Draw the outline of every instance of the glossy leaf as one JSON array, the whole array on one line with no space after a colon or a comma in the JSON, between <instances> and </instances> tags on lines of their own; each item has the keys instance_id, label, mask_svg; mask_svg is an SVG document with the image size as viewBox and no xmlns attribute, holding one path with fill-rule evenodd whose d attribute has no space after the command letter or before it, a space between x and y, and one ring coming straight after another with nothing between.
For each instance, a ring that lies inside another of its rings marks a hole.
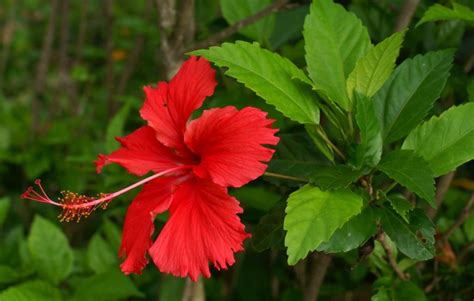
<instances>
[{"instance_id":1,"label":"glossy leaf","mask_svg":"<svg viewBox=\"0 0 474 301\"><path fill-rule=\"evenodd\" d=\"M392 194L394 195L389 195L387 198L390 203L390 204L395 211L396 212L407 222L409 222L409 215L411 211L415 208L413 204L408 201L402 194Z\"/></svg>"},{"instance_id":2,"label":"glossy leaf","mask_svg":"<svg viewBox=\"0 0 474 301\"><path fill-rule=\"evenodd\" d=\"M433 223L429 219L424 212L418 209L414 210L410 215L410 223L405 222L396 212L389 208L385 208L385 210L381 210L381 221L383 229L395 243L400 251L407 256L416 260L425 260L433 258L435 252L434 243L435 241L434 237L435 231Z\"/></svg>"},{"instance_id":3,"label":"glossy leaf","mask_svg":"<svg viewBox=\"0 0 474 301\"><path fill-rule=\"evenodd\" d=\"M331 0L314 0L310 8L310 13L305 20L303 35L305 40L305 56L310 77L315 84L317 89L321 91L328 99L337 104L346 110L351 110L351 103L346 88L346 80L349 74L353 69L358 59L366 53L370 46L370 40L367 30L353 13L346 11L343 6L336 4Z\"/></svg>"},{"instance_id":4,"label":"glossy leaf","mask_svg":"<svg viewBox=\"0 0 474 301\"><path fill-rule=\"evenodd\" d=\"M395 61L398 56L405 32L397 32L372 48L361 58L357 62L353 71L349 75L347 82L347 89L349 97L352 99L354 90L355 91L369 97L373 96L382 86L389 77L395 67Z\"/></svg>"},{"instance_id":5,"label":"glossy leaf","mask_svg":"<svg viewBox=\"0 0 474 301\"><path fill-rule=\"evenodd\" d=\"M310 87L301 81L292 79L295 77L305 77L304 72L287 59L282 57L276 53L263 49L256 43L251 44L247 42L238 41L235 43L225 43L218 47L212 47L206 50L201 50L193 51L192 54L202 56L219 66L228 68L225 74L235 78L262 98L268 103L275 106L277 110L281 112L290 119L303 124L315 124L319 123L319 109L312 91Z\"/></svg>"},{"instance_id":6,"label":"glossy leaf","mask_svg":"<svg viewBox=\"0 0 474 301\"><path fill-rule=\"evenodd\" d=\"M447 173L455 169L459 166L473 159L474 159L474 103L468 103L468 104L452 107L438 117L434 117L422 124L410 133L404 142L402 148L413 150L424 158L429 164L436 177Z\"/></svg>"},{"instance_id":7,"label":"glossy leaf","mask_svg":"<svg viewBox=\"0 0 474 301\"><path fill-rule=\"evenodd\" d=\"M323 242L329 240L335 231L360 212L362 207L362 198L358 195L347 189L343 189L332 191L323 191L316 187L307 184L289 196L286 211L286 216L284 222L284 228L287 232L285 239L285 245L288 249L288 263L292 265L296 264L299 260L305 258L309 252L315 250Z\"/></svg>"},{"instance_id":8,"label":"glossy leaf","mask_svg":"<svg viewBox=\"0 0 474 301\"><path fill-rule=\"evenodd\" d=\"M231 25L256 13L272 3L272 0L220 0L220 5L223 16L226 20ZM273 31L275 20L275 15L270 15L252 24L244 27L239 30L239 32L246 36L263 44L268 43L268 40Z\"/></svg>"},{"instance_id":9,"label":"glossy leaf","mask_svg":"<svg viewBox=\"0 0 474 301\"><path fill-rule=\"evenodd\" d=\"M441 50L443 51L430 52L424 55L418 55L411 59L405 60L401 65L397 67L392 75L379 91L375 94L373 98L375 110L378 117L381 122L383 135L385 143L393 142L407 135L426 115L431 108L433 104L439 97L449 75L449 71L451 67L453 58L453 50Z\"/></svg>"},{"instance_id":10,"label":"glossy leaf","mask_svg":"<svg viewBox=\"0 0 474 301\"><path fill-rule=\"evenodd\" d=\"M371 207L366 207L361 213L353 217L348 221L339 229L336 230L328 242L323 242L317 249L318 251L322 251L330 253L334 253L347 252L356 248L364 244L368 239L374 235L377 229L375 212L373 211Z\"/></svg>"},{"instance_id":11,"label":"glossy leaf","mask_svg":"<svg viewBox=\"0 0 474 301\"><path fill-rule=\"evenodd\" d=\"M471 22L474 22L474 11L468 7L457 3L453 3L453 9L444 6L440 4L435 4L427 9L422 18L416 25L417 27L424 23L429 22L444 20L459 20Z\"/></svg>"},{"instance_id":12,"label":"glossy leaf","mask_svg":"<svg viewBox=\"0 0 474 301\"><path fill-rule=\"evenodd\" d=\"M420 197L427 201L434 207L436 206L434 198L435 196L434 177L427 162L423 158L412 151L406 150L396 150L383 157L377 168L394 180L412 191Z\"/></svg>"},{"instance_id":13,"label":"glossy leaf","mask_svg":"<svg viewBox=\"0 0 474 301\"><path fill-rule=\"evenodd\" d=\"M60 229L49 221L37 215L32 224L30 233L28 237L28 250L29 250L33 266L38 272L41 275L55 284L57 284L68 276L72 270L73 262L73 253L66 237Z\"/></svg>"},{"instance_id":14,"label":"glossy leaf","mask_svg":"<svg viewBox=\"0 0 474 301\"><path fill-rule=\"evenodd\" d=\"M360 169L363 165L367 165L373 167L379 162L382 154L382 149L383 143L380 123L375 113L373 103L370 98L355 91L356 111L355 117L359 130L360 142L356 148L356 166Z\"/></svg>"}]
</instances>

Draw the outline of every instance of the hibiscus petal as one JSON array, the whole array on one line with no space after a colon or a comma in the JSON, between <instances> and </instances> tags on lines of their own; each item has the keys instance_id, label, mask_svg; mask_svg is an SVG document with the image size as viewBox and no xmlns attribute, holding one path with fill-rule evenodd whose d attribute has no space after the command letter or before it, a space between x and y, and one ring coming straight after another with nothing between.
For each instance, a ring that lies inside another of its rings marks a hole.
<instances>
[{"instance_id":1,"label":"hibiscus petal","mask_svg":"<svg viewBox=\"0 0 474 301\"><path fill-rule=\"evenodd\" d=\"M239 111L233 107L207 110L197 119L189 123L185 135L185 144L201 158L200 164L194 168L194 173L198 176L204 178L209 177L217 184L224 186L230 186L239 187L262 175L268 166L261 162L268 162L275 151L262 145L276 145L280 139L273 135L279 130L270 128L273 120L266 118L267 113L255 108L247 107Z\"/></svg>"},{"instance_id":2,"label":"hibiscus petal","mask_svg":"<svg viewBox=\"0 0 474 301\"><path fill-rule=\"evenodd\" d=\"M143 189L136 197L127 210L123 231L121 245L119 251L119 257L126 256L125 260L121 265L121 269L125 274L136 273L140 274L148 262L146 255L149 248L152 244L151 236L154 230L154 226L153 221L156 215L168 209L171 203L173 190L175 189L176 177L158 178L144 185Z\"/></svg>"},{"instance_id":3,"label":"hibiscus petal","mask_svg":"<svg viewBox=\"0 0 474 301\"><path fill-rule=\"evenodd\" d=\"M159 172L171 168L176 167L179 159L171 150L163 145L156 139L155 132L150 126L144 126L125 137L116 139L121 143L122 147L108 155L99 155L96 164L97 172L100 173L104 165L116 163L124 167L131 173L141 176L150 171Z\"/></svg>"},{"instance_id":4,"label":"hibiscus petal","mask_svg":"<svg viewBox=\"0 0 474 301\"><path fill-rule=\"evenodd\" d=\"M217 185L208 180L193 178L179 186L173 196L173 202L170 209L170 218L157 239L149 251L154 262L160 271L182 277L188 276L195 282L201 273L206 277L210 278L209 261L218 269L226 269L235 262L234 253L243 250L242 242L251 235L244 232L244 227L237 214L243 212L237 200L227 194L227 189Z\"/></svg>"},{"instance_id":5,"label":"hibiscus petal","mask_svg":"<svg viewBox=\"0 0 474 301\"><path fill-rule=\"evenodd\" d=\"M155 129L157 137L163 144L181 151L183 147L183 135L187 122L193 111L200 107L206 97L212 95L217 84L215 80L215 70L211 68L210 63L203 58L190 57L182 66L178 72L168 84L165 82L160 82L156 88L146 87L144 89L146 96L145 102L140 111L142 118L147 121L149 125Z\"/></svg>"}]
</instances>

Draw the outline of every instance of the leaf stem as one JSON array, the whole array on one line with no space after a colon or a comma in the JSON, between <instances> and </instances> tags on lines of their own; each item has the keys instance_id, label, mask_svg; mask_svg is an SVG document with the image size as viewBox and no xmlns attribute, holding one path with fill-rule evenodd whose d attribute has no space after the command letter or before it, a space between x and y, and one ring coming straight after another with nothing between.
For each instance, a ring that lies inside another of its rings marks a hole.
<instances>
[{"instance_id":1,"label":"leaf stem","mask_svg":"<svg viewBox=\"0 0 474 301\"><path fill-rule=\"evenodd\" d=\"M265 172L264 175L265 176L277 178L283 179L296 181L301 182L309 183L309 181L307 179L296 177L286 175L270 172Z\"/></svg>"},{"instance_id":2,"label":"leaf stem","mask_svg":"<svg viewBox=\"0 0 474 301\"><path fill-rule=\"evenodd\" d=\"M340 156L343 160L346 160L346 157L337 147L327 136L324 132L322 132L320 127L317 127L316 131L325 142L333 149L336 154Z\"/></svg>"},{"instance_id":3,"label":"leaf stem","mask_svg":"<svg viewBox=\"0 0 474 301\"><path fill-rule=\"evenodd\" d=\"M399 184L395 181L391 183L383 192L385 195L389 193L392 189L398 185Z\"/></svg>"}]
</instances>

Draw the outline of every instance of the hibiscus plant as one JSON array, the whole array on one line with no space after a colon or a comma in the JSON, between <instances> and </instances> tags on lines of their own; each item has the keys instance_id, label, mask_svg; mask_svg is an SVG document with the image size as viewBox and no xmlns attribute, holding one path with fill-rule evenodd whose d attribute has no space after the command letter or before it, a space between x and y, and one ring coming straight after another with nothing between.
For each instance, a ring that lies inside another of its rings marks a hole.
<instances>
[{"instance_id":1,"label":"hibiscus plant","mask_svg":"<svg viewBox=\"0 0 474 301\"><path fill-rule=\"evenodd\" d=\"M191 47L170 78L144 87L144 100L126 104L116 115L124 120L135 107L141 119L135 129L117 139L118 143L101 149L95 164L98 179L124 172L107 165L118 165L131 175L125 188L92 196L63 190L56 199L46 190L39 179L22 194L21 198L60 207L60 221L88 223L82 219L98 209L114 210L118 196L127 203L127 209L114 214L124 221L121 233L107 219L103 226L106 234L121 241L116 246L120 264L111 269L99 267L124 286L132 285L124 275L137 274L145 278L150 269L194 282L220 275L221 270L239 269L246 250L269 253L273 264L284 259L283 267L303 286L303 292L274 300L316 300L329 265L343 257L348 273L364 263L375 277L369 296L375 300L425 300L439 279L427 284L422 275L427 263L436 257L435 263L458 269L448 238L472 213L474 197L469 198L461 213L461 222L441 230L433 223L455 170L474 159L474 103L456 99L441 105L437 103L444 93L459 54L455 48L448 48L401 55L411 29L402 28L379 39L374 39L357 15L331 0L313 0L305 13L300 46L305 61L296 63L270 48L278 48L265 37L265 26L260 23L241 31L241 35L260 42L239 40L209 47ZM31 259L38 273L57 286L72 272L73 252L39 255L33 251ZM438 4L429 9L417 25L446 19L470 22L474 13L467 7L455 3L452 10ZM33 224L27 248L31 250L44 239L59 230L44 218L36 217ZM252 95L252 103L220 105L219 98L234 96L220 92L227 82ZM42 256L62 257L57 269L42 263ZM253 207L265 211L252 220L243 217ZM88 247L100 251L105 242L98 236ZM221 1L225 20L233 19L229 4ZM264 194L251 189L256 182L266 186ZM90 265L94 269L104 264L100 258ZM6 300L30 300L11 297L16 294L9 292ZM142 297L141 292L136 292L125 297ZM245 201L248 195L261 205ZM82 283L95 283L90 277Z\"/></svg>"}]
</instances>

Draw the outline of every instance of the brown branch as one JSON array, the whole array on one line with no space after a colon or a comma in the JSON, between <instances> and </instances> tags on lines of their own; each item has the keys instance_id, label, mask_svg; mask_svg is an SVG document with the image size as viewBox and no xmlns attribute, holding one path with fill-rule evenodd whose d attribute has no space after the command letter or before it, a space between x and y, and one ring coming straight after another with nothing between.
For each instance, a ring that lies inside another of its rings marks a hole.
<instances>
[{"instance_id":1,"label":"brown branch","mask_svg":"<svg viewBox=\"0 0 474 301\"><path fill-rule=\"evenodd\" d=\"M429 207L427 210L427 215L430 219L434 219L437 213L437 211L440 207L444 198L445 195L448 190L453 179L455 174L455 170L443 176L438 180L437 185L435 200L436 204L436 208Z\"/></svg>"},{"instance_id":2,"label":"brown branch","mask_svg":"<svg viewBox=\"0 0 474 301\"><path fill-rule=\"evenodd\" d=\"M408 276L402 272L398 266L398 265L387 242L385 238L385 234L382 231L378 233L377 239L380 243L385 251L388 261L390 265L395 272L398 277L403 281L408 280Z\"/></svg>"},{"instance_id":3,"label":"brown branch","mask_svg":"<svg viewBox=\"0 0 474 301\"><path fill-rule=\"evenodd\" d=\"M85 43L87 30L88 20L88 10L89 0L85 0L81 1L80 17L79 24L79 31L77 41L75 48L75 59L73 64L74 66L80 64L82 59L82 51Z\"/></svg>"},{"instance_id":4,"label":"brown branch","mask_svg":"<svg viewBox=\"0 0 474 301\"><path fill-rule=\"evenodd\" d=\"M184 301L205 301L205 292L202 277L199 277L197 281L196 282L192 282L189 278L187 279L186 280L185 286L181 300Z\"/></svg>"},{"instance_id":5,"label":"brown branch","mask_svg":"<svg viewBox=\"0 0 474 301\"><path fill-rule=\"evenodd\" d=\"M397 17L397 18L394 30L396 32L402 31L403 30L409 26L420 2L420 0L406 0L404 4Z\"/></svg>"},{"instance_id":6,"label":"brown branch","mask_svg":"<svg viewBox=\"0 0 474 301\"><path fill-rule=\"evenodd\" d=\"M8 17L3 27L1 34L1 38L0 42L2 51L1 50L0 63L0 91L3 85L5 84L3 79L7 64L9 60L10 50L11 50L11 46L17 25L16 24L16 18L17 2L13 1L10 5L8 13Z\"/></svg>"},{"instance_id":7,"label":"brown branch","mask_svg":"<svg viewBox=\"0 0 474 301\"><path fill-rule=\"evenodd\" d=\"M182 53L184 48L185 44L190 42L194 38L195 28L195 23L194 19L195 11L195 0L183 0L180 6L179 18L177 23L173 32L173 48L178 51Z\"/></svg>"},{"instance_id":8,"label":"brown branch","mask_svg":"<svg viewBox=\"0 0 474 301\"><path fill-rule=\"evenodd\" d=\"M460 227L473 211L474 199L474 193L473 193L457 219L443 234L439 242L447 242L448 239L458 227Z\"/></svg>"},{"instance_id":9,"label":"brown branch","mask_svg":"<svg viewBox=\"0 0 474 301\"><path fill-rule=\"evenodd\" d=\"M318 298L319 292L332 259L330 255L319 252L315 252L311 254L310 269L310 273L307 279L304 294L304 301L316 301Z\"/></svg>"},{"instance_id":10,"label":"brown branch","mask_svg":"<svg viewBox=\"0 0 474 301\"><path fill-rule=\"evenodd\" d=\"M107 57L106 60L106 69L105 84L107 92L107 101L108 115L112 116L116 110L114 97L115 93L114 84L114 72L113 67L114 63L112 54L114 45L113 35L110 31L112 30L114 24L113 11L113 0L103 0L103 8L105 23L104 29L105 29L104 33L107 37L105 41L105 48Z\"/></svg>"},{"instance_id":11,"label":"brown branch","mask_svg":"<svg viewBox=\"0 0 474 301\"><path fill-rule=\"evenodd\" d=\"M472 254L472 252L474 249L474 241L471 241L460 250L457 257L458 261L462 263L469 254Z\"/></svg>"},{"instance_id":12,"label":"brown branch","mask_svg":"<svg viewBox=\"0 0 474 301\"><path fill-rule=\"evenodd\" d=\"M277 0L277 1L261 10L255 14L239 21L230 26L223 30L211 36L205 40L197 42L187 49L186 48L186 52L197 49L207 48L214 45L227 38L238 31L244 27L252 24L267 16L280 10L287 4L289 0Z\"/></svg>"},{"instance_id":13,"label":"brown branch","mask_svg":"<svg viewBox=\"0 0 474 301\"><path fill-rule=\"evenodd\" d=\"M39 110L40 109L38 96L42 96L44 91L44 87L45 81L49 67L49 63L51 58L53 42L54 41L56 21L59 9L59 0L51 0L51 10L47 26L46 32L44 36L40 58L37 66L34 84L33 85L33 96L31 104L32 116L32 129L35 133L40 129Z\"/></svg>"}]
</instances>

